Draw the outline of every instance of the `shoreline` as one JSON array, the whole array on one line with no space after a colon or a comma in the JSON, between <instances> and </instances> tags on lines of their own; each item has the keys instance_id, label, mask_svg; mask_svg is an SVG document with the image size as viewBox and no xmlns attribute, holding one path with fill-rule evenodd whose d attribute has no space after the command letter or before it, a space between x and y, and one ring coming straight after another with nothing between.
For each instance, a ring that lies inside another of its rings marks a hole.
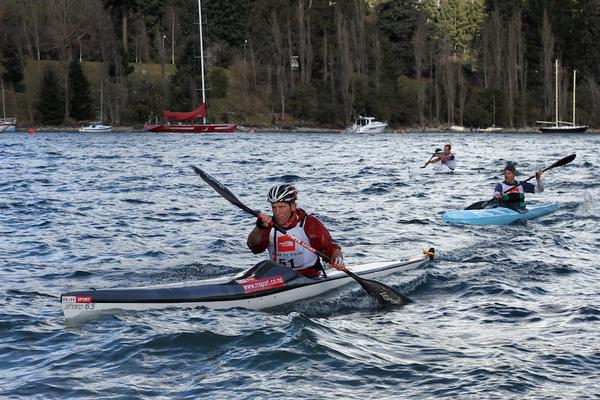
<instances>
[{"instance_id":1,"label":"shoreline","mask_svg":"<svg viewBox=\"0 0 600 400\"><path fill-rule=\"evenodd\" d=\"M531 127L507 129L497 132L487 132L479 130L476 128L467 128L463 131L453 131L446 127L432 126L423 128L415 127L404 127L391 130L383 134L435 133L444 133L467 134L481 133L486 134L519 133L540 133L536 127ZM243 133L276 133L280 132L289 133L334 133L345 134L343 129L339 129L327 127L301 126L287 126L281 127L250 125L238 125L238 129L234 132ZM31 127L22 126L22 127L17 126L15 132L35 134L43 132L82 133L78 131L79 127L67 126L45 126L35 127L33 132L30 132ZM145 133L143 127L125 126L112 127L112 133ZM596 133L600 133L600 129L590 128L584 134Z\"/></svg>"}]
</instances>

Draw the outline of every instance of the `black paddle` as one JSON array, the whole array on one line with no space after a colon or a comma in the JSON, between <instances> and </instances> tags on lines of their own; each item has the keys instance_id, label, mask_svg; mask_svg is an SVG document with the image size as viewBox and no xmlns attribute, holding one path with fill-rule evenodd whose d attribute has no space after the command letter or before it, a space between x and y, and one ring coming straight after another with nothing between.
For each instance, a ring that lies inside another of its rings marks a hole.
<instances>
[{"instance_id":1,"label":"black paddle","mask_svg":"<svg viewBox=\"0 0 600 400\"><path fill-rule=\"evenodd\" d=\"M344 272L357 281L368 294L378 299L379 303L383 305L403 305L413 302L410 298L398 292L392 288L379 282L360 277L344 267ZM229 190L214 178L197 167L192 166L195 172L208 184L223 197L231 203L253 216L258 217L258 212L249 208L245 205ZM290 234L280 225L273 221L272 222L274 228L310 251L322 258L325 262L329 263L331 259L323 253L313 248L308 244Z\"/></svg>"},{"instance_id":2,"label":"black paddle","mask_svg":"<svg viewBox=\"0 0 600 400\"><path fill-rule=\"evenodd\" d=\"M430 163L432 159L440 153L442 152L441 149L437 149L436 148L435 153L433 153L430 159L422 166L419 168L424 168Z\"/></svg>"},{"instance_id":3,"label":"black paddle","mask_svg":"<svg viewBox=\"0 0 600 400\"><path fill-rule=\"evenodd\" d=\"M550 169L568 164L574 160L577 154L572 154L561 159L557 161L548 167L542 170L542 173ZM464 209L471 210L484 209L490 204L498 203L498 199L494 198L494 199L484 201L480 201L472 204ZM501 193L501 196L507 193L514 188L517 187L523 183L532 179L536 176L534 175L522 181Z\"/></svg>"}]
</instances>

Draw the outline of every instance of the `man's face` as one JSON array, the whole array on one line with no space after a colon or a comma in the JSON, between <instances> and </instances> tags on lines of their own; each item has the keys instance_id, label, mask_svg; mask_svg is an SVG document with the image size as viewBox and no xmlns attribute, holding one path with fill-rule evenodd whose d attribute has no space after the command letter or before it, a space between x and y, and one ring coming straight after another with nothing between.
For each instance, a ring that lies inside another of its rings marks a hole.
<instances>
[{"instance_id":1,"label":"man's face","mask_svg":"<svg viewBox=\"0 0 600 400\"><path fill-rule=\"evenodd\" d=\"M513 182L515 180L515 176L511 171L507 170L505 170L504 173L504 180L509 183Z\"/></svg>"},{"instance_id":2,"label":"man's face","mask_svg":"<svg viewBox=\"0 0 600 400\"><path fill-rule=\"evenodd\" d=\"M451 151L451 148L449 146L445 146L444 149L444 154L449 155Z\"/></svg>"},{"instance_id":3,"label":"man's face","mask_svg":"<svg viewBox=\"0 0 600 400\"><path fill-rule=\"evenodd\" d=\"M272 203L271 208L272 206L272 211L275 222L281 225L285 225L290 219L292 215L292 213L295 208L296 207L292 205L284 202L279 202L275 203Z\"/></svg>"}]
</instances>

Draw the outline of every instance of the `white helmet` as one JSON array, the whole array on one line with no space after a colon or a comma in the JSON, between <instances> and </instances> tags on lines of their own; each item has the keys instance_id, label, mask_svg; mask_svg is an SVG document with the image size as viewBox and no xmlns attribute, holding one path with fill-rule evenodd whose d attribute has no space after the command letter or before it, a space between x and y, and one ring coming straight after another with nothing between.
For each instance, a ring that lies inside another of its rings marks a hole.
<instances>
[{"instance_id":1,"label":"white helmet","mask_svg":"<svg viewBox=\"0 0 600 400\"><path fill-rule=\"evenodd\" d=\"M268 194L267 198L270 203L284 202L288 203L292 203L296 201L298 192L296 188L290 183L286 184L277 185L271 188Z\"/></svg>"}]
</instances>

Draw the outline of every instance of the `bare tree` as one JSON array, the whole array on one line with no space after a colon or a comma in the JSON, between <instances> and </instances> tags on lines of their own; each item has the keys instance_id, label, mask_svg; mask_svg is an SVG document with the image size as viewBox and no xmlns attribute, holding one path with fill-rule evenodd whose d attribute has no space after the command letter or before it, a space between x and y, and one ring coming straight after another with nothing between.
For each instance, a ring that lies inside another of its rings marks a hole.
<instances>
[{"instance_id":1,"label":"bare tree","mask_svg":"<svg viewBox=\"0 0 600 400\"><path fill-rule=\"evenodd\" d=\"M305 85L309 83L312 72L312 67L313 59L311 39L311 26L310 13L306 13L304 7L304 0L299 0L298 10L299 44L300 75L300 82Z\"/></svg>"},{"instance_id":2,"label":"bare tree","mask_svg":"<svg viewBox=\"0 0 600 400\"><path fill-rule=\"evenodd\" d=\"M352 68L352 64L350 48L350 37L341 11L341 7L336 4L335 15L336 35L338 59L337 69L339 72L338 76L339 84L339 92L340 90L343 105L343 109L346 123L349 122L352 114L353 96L351 89L353 75Z\"/></svg>"},{"instance_id":3,"label":"bare tree","mask_svg":"<svg viewBox=\"0 0 600 400\"><path fill-rule=\"evenodd\" d=\"M427 31L425 14L420 14L414 39L415 70L416 77L418 88L417 98L418 104L418 117L421 128L425 127L424 126L424 85L422 81L422 69L426 53Z\"/></svg>"},{"instance_id":4,"label":"bare tree","mask_svg":"<svg viewBox=\"0 0 600 400\"><path fill-rule=\"evenodd\" d=\"M520 94L519 83L519 71L523 65L522 25L521 20L521 16L519 12L515 11L508 22L507 33L507 40L506 61L504 65L506 81L504 85L506 102L506 107L509 126L512 127L516 126L515 115L516 117L516 102Z\"/></svg>"},{"instance_id":5,"label":"bare tree","mask_svg":"<svg viewBox=\"0 0 600 400\"><path fill-rule=\"evenodd\" d=\"M283 40L279 26L279 22L275 10L271 14L273 41L275 53L276 75L277 87L278 87L281 112L281 119L285 119L285 60L286 58Z\"/></svg>"},{"instance_id":6,"label":"bare tree","mask_svg":"<svg viewBox=\"0 0 600 400\"><path fill-rule=\"evenodd\" d=\"M552 114L554 97L553 84L553 64L555 40L552 32L552 28L549 19L548 13L546 8L544 8L543 15L542 38L542 62L541 64L543 72L544 102L544 114L547 119Z\"/></svg>"}]
</instances>

